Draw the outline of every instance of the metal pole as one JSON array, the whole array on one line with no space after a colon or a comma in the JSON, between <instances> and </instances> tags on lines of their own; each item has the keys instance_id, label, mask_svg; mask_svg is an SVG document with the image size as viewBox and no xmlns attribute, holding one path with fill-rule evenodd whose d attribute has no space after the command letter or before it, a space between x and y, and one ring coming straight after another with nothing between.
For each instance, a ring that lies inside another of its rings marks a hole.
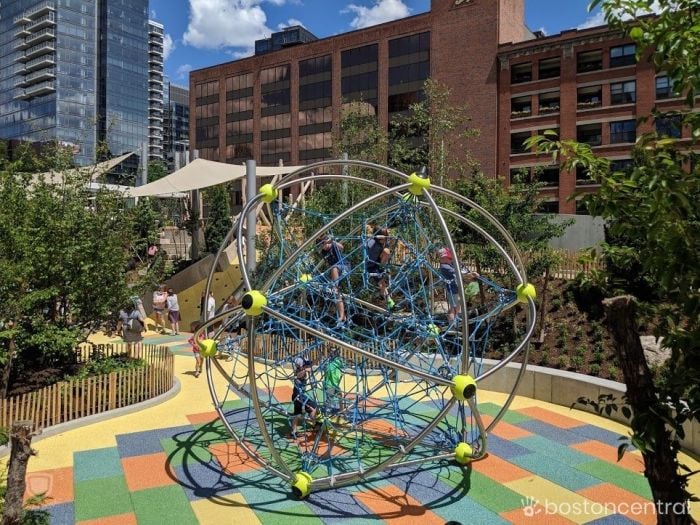
<instances>
[{"instance_id":1,"label":"metal pole","mask_svg":"<svg viewBox=\"0 0 700 525\"><path fill-rule=\"evenodd\" d=\"M148 182L148 142L143 142L141 149L141 167L140 180L138 180L136 185L139 186L146 185Z\"/></svg>"},{"instance_id":2,"label":"metal pole","mask_svg":"<svg viewBox=\"0 0 700 525\"><path fill-rule=\"evenodd\" d=\"M255 244L256 232L256 212L255 207L251 207L248 212L246 219L246 269L251 273L255 272L256 266L256 248ZM246 203L250 202L255 198L257 193L256 174L256 164L255 160L246 160Z\"/></svg>"}]
</instances>

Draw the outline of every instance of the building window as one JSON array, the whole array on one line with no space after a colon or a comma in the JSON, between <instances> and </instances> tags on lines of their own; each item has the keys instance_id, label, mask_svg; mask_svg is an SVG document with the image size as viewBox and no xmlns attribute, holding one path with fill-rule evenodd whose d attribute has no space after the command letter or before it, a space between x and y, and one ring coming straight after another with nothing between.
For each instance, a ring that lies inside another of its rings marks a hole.
<instances>
[{"instance_id":1,"label":"building window","mask_svg":"<svg viewBox=\"0 0 700 525\"><path fill-rule=\"evenodd\" d=\"M587 169L583 166L577 164L576 171L576 186L583 186L588 185L595 184L595 182L591 177Z\"/></svg>"},{"instance_id":2,"label":"building window","mask_svg":"<svg viewBox=\"0 0 700 525\"><path fill-rule=\"evenodd\" d=\"M378 44L372 44L341 52L341 95L345 103L361 101L372 106L376 115L377 109L378 61Z\"/></svg>"},{"instance_id":3,"label":"building window","mask_svg":"<svg viewBox=\"0 0 700 525\"><path fill-rule=\"evenodd\" d=\"M529 151L524 142L531 137L531 133L529 132L520 132L511 134L511 154L515 154L526 153Z\"/></svg>"},{"instance_id":4,"label":"building window","mask_svg":"<svg viewBox=\"0 0 700 525\"><path fill-rule=\"evenodd\" d=\"M614 83L610 84L611 96L611 105L634 103L636 100L636 81L628 81L626 82Z\"/></svg>"},{"instance_id":5,"label":"building window","mask_svg":"<svg viewBox=\"0 0 700 525\"><path fill-rule=\"evenodd\" d=\"M549 187L555 187L559 186L559 181L560 169L558 165L556 166L540 166L534 168L534 172L536 181L545 184Z\"/></svg>"},{"instance_id":6,"label":"building window","mask_svg":"<svg viewBox=\"0 0 700 525\"><path fill-rule=\"evenodd\" d=\"M559 213L559 202L555 200L550 201L542 201L539 205L537 210L541 213L548 213L555 214Z\"/></svg>"},{"instance_id":7,"label":"building window","mask_svg":"<svg viewBox=\"0 0 700 525\"><path fill-rule=\"evenodd\" d=\"M602 88L601 84L596 86L591 86L579 88L577 90L577 109L587 109L599 107L602 105Z\"/></svg>"},{"instance_id":8,"label":"building window","mask_svg":"<svg viewBox=\"0 0 700 525\"><path fill-rule=\"evenodd\" d=\"M531 63L527 63L523 64L518 64L511 67L511 84L515 84L519 83L528 82L532 80L532 67Z\"/></svg>"},{"instance_id":9,"label":"building window","mask_svg":"<svg viewBox=\"0 0 700 525\"><path fill-rule=\"evenodd\" d=\"M590 214L588 208L587 202L585 199L581 198L576 200L576 207L575 211L576 215L588 215Z\"/></svg>"},{"instance_id":10,"label":"building window","mask_svg":"<svg viewBox=\"0 0 700 525\"><path fill-rule=\"evenodd\" d=\"M577 126L577 141L583 143L589 144L591 146L598 146L602 144L602 125L599 123L590 124Z\"/></svg>"},{"instance_id":11,"label":"building window","mask_svg":"<svg viewBox=\"0 0 700 525\"><path fill-rule=\"evenodd\" d=\"M657 134L660 136L671 138L681 138L681 132L682 124L680 115L673 115L668 117L658 118L655 121L655 126Z\"/></svg>"},{"instance_id":12,"label":"building window","mask_svg":"<svg viewBox=\"0 0 700 525\"><path fill-rule=\"evenodd\" d=\"M521 117L530 116L532 112L531 101L531 96L526 96L524 97L517 97L511 99L511 118L517 118Z\"/></svg>"},{"instance_id":13,"label":"building window","mask_svg":"<svg viewBox=\"0 0 700 525\"><path fill-rule=\"evenodd\" d=\"M530 167L519 167L515 168L510 168L510 180L511 184L525 182L529 181L531 176Z\"/></svg>"},{"instance_id":14,"label":"building window","mask_svg":"<svg viewBox=\"0 0 700 525\"><path fill-rule=\"evenodd\" d=\"M619 159L617 160L611 161L610 166L610 172L621 172L628 173L632 170L634 165L632 159Z\"/></svg>"},{"instance_id":15,"label":"building window","mask_svg":"<svg viewBox=\"0 0 700 525\"><path fill-rule=\"evenodd\" d=\"M591 71L601 70L603 66L602 63L602 50L595 50L593 51L581 52L577 54L577 73L583 73Z\"/></svg>"},{"instance_id":16,"label":"building window","mask_svg":"<svg viewBox=\"0 0 700 525\"><path fill-rule=\"evenodd\" d=\"M560 95L559 91L554 91L556 92L542 93L538 97L539 114L547 113L552 113L560 111Z\"/></svg>"},{"instance_id":17,"label":"building window","mask_svg":"<svg viewBox=\"0 0 700 525\"><path fill-rule=\"evenodd\" d=\"M636 62L636 44L627 44L622 46L610 47L610 67L618 67L632 65Z\"/></svg>"},{"instance_id":18,"label":"building window","mask_svg":"<svg viewBox=\"0 0 700 525\"><path fill-rule=\"evenodd\" d=\"M636 138L636 120L624 120L626 121L610 122L610 144L623 143L633 143Z\"/></svg>"},{"instance_id":19,"label":"building window","mask_svg":"<svg viewBox=\"0 0 700 525\"><path fill-rule=\"evenodd\" d=\"M656 77L656 99L661 100L679 96L675 90L672 81L667 75Z\"/></svg>"},{"instance_id":20,"label":"building window","mask_svg":"<svg viewBox=\"0 0 700 525\"><path fill-rule=\"evenodd\" d=\"M538 66L538 79L542 80L544 79L555 78L560 76L560 59L557 57L548 59L540 60Z\"/></svg>"}]
</instances>

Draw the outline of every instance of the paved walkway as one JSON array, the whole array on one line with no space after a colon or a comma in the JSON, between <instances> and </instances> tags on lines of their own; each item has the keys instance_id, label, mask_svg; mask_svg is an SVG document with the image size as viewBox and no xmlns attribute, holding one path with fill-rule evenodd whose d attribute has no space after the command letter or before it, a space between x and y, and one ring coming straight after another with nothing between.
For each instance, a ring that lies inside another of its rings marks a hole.
<instances>
[{"instance_id":1,"label":"paved walkway","mask_svg":"<svg viewBox=\"0 0 700 525\"><path fill-rule=\"evenodd\" d=\"M150 525L207 524L380 524L508 524L546 524L582 523L611 524L656 523L640 455L633 451L616 463L618 437L626 433L625 427L592 415L524 398L516 398L510 411L489 438L490 455L464 471L449 461L386 473L364 484L314 493L305 501L293 500L286 485L267 473L237 451L235 443L226 436L213 411L204 375L196 379L192 372L194 363L184 337L149 335L148 343L168 344L176 355L175 369L182 388L178 395L159 405L34 442L38 455L29 461L28 493L48 491L47 508L54 524ZM505 395L479 392L479 404L482 414L495 414ZM691 470L699 469L700 463L684 457ZM699 479L693 480L693 493L700 493ZM697 503L693 513L700 515Z\"/></svg>"}]
</instances>

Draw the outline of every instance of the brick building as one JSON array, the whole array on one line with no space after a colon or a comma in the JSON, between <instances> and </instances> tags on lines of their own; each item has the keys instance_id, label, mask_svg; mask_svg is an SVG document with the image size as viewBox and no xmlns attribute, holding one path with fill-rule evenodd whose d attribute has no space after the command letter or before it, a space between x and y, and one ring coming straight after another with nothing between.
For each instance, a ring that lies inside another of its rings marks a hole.
<instances>
[{"instance_id":1,"label":"brick building","mask_svg":"<svg viewBox=\"0 0 700 525\"><path fill-rule=\"evenodd\" d=\"M521 148L523 140L542 129L557 129L562 137L590 142L602 154L624 165L634 140L636 116L647 115L660 98L672 99L667 104L678 104L664 75L656 75L650 63L634 61L634 46L606 27L567 31L549 38L531 33L524 24L524 0L432 0L430 12L319 40L297 26L260 43L261 52L251 57L191 72L190 77L190 110L195 123L190 128L190 142L202 158L237 164L251 157L262 165L303 164L331 157L332 127L338 124L342 103L360 100L372 105L381 126L386 129L392 114L406 110L411 103L421 99L424 80L430 76L450 89L456 104L467 104L479 136L472 141L472 152L485 174L506 179L523 169L547 182L545 211L575 213L577 203L566 200L577 186L588 186L585 174L567 173Z\"/></svg>"}]
</instances>

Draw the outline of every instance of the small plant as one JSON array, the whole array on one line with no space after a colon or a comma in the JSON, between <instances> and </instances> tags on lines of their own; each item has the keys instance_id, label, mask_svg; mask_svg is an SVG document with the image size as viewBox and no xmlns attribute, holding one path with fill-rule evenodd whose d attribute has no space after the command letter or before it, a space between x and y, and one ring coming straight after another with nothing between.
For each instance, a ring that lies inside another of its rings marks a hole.
<instances>
[{"instance_id":1,"label":"small plant","mask_svg":"<svg viewBox=\"0 0 700 525\"><path fill-rule=\"evenodd\" d=\"M617 380L619 375L619 371L617 367L613 364L609 364L607 370L608 368L608 373L611 380Z\"/></svg>"},{"instance_id":2,"label":"small plant","mask_svg":"<svg viewBox=\"0 0 700 525\"><path fill-rule=\"evenodd\" d=\"M560 337L562 336L558 337L555 343L555 346L560 349L563 349L566 345L567 339L564 337Z\"/></svg>"},{"instance_id":3,"label":"small plant","mask_svg":"<svg viewBox=\"0 0 700 525\"><path fill-rule=\"evenodd\" d=\"M559 339L560 338L568 339L569 334L567 325L565 322L561 322L557 324L557 330Z\"/></svg>"},{"instance_id":4,"label":"small plant","mask_svg":"<svg viewBox=\"0 0 700 525\"><path fill-rule=\"evenodd\" d=\"M604 353L602 352L594 352L592 360L593 360L593 363L599 365L603 363L604 359Z\"/></svg>"},{"instance_id":5,"label":"small plant","mask_svg":"<svg viewBox=\"0 0 700 525\"><path fill-rule=\"evenodd\" d=\"M583 337L584 333L583 328L579 326L576 330L574 335L574 339L577 340L581 340Z\"/></svg>"},{"instance_id":6,"label":"small plant","mask_svg":"<svg viewBox=\"0 0 700 525\"><path fill-rule=\"evenodd\" d=\"M560 355L558 359L558 368L561 369L568 369L570 365L570 361L568 356L564 355Z\"/></svg>"},{"instance_id":7,"label":"small plant","mask_svg":"<svg viewBox=\"0 0 700 525\"><path fill-rule=\"evenodd\" d=\"M554 312L559 310L561 308L562 304L562 303L561 299L557 297L557 298L552 299L551 303L550 304L550 311Z\"/></svg>"},{"instance_id":8,"label":"small plant","mask_svg":"<svg viewBox=\"0 0 700 525\"><path fill-rule=\"evenodd\" d=\"M593 346L593 352L603 354L604 352L604 348L601 340L597 342L595 342Z\"/></svg>"},{"instance_id":9,"label":"small plant","mask_svg":"<svg viewBox=\"0 0 700 525\"><path fill-rule=\"evenodd\" d=\"M582 369L584 364L584 359L581 355L576 355L570 358L572 359L570 360L572 368L573 368L578 371Z\"/></svg>"},{"instance_id":10,"label":"small plant","mask_svg":"<svg viewBox=\"0 0 700 525\"><path fill-rule=\"evenodd\" d=\"M596 363L594 363L590 365L589 371L590 375L598 376L600 373L600 365Z\"/></svg>"},{"instance_id":11,"label":"small plant","mask_svg":"<svg viewBox=\"0 0 700 525\"><path fill-rule=\"evenodd\" d=\"M603 332L602 327L598 324L597 323L593 326L592 333L592 338L594 342L602 342L603 338Z\"/></svg>"},{"instance_id":12,"label":"small plant","mask_svg":"<svg viewBox=\"0 0 700 525\"><path fill-rule=\"evenodd\" d=\"M540 363L540 365L544 366L548 366L550 363L550 359L549 352L545 350L541 352Z\"/></svg>"},{"instance_id":13,"label":"small plant","mask_svg":"<svg viewBox=\"0 0 700 525\"><path fill-rule=\"evenodd\" d=\"M586 345L583 343L581 343L576 346L576 355L581 357L585 357L586 354L588 349Z\"/></svg>"}]
</instances>

